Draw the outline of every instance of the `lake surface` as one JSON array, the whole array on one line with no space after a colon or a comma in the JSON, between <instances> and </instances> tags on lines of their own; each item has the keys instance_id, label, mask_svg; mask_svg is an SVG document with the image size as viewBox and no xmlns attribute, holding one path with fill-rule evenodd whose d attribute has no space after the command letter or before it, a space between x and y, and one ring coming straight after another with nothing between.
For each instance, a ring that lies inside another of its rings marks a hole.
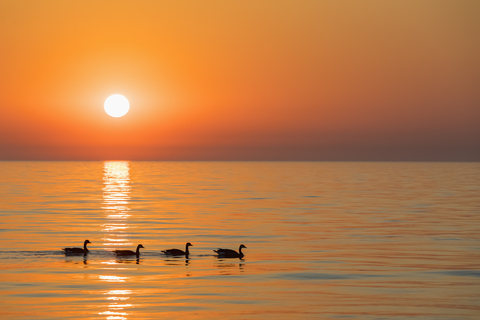
<instances>
[{"instance_id":1,"label":"lake surface","mask_svg":"<svg viewBox=\"0 0 480 320\"><path fill-rule=\"evenodd\" d=\"M0 162L0 319L397 319L480 319L480 163L347 163L309 162L140 162L109 161L105 162ZM238 250L240 243L246 246L244 259L218 259L212 250L220 247ZM88 256L65 256L62 247L82 247L85 238L92 242ZM184 249L185 242L192 242L190 258L165 256L160 250L172 248ZM111 251L120 248L133 249L140 243L144 246L139 257L117 258Z\"/></svg>"}]
</instances>

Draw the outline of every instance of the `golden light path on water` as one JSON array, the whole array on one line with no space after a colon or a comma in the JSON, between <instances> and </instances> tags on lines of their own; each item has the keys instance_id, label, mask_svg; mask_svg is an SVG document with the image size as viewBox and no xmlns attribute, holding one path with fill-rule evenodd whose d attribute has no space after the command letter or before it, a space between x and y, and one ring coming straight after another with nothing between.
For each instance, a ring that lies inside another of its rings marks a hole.
<instances>
[{"instance_id":1,"label":"golden light path on water","mask_svg":"<svg viewBox=\"0 0 480 320\"><path fill-rule=\"evenodd\" d=\"M128 206L130 198L130 182L129 163L125 161L108 161L104 163L103 190L103 206L102 208L105 212L106 223L101 227L104 234L103 241L103 245L105 249L110 250L123 246L131 246L132 242L129 241L127 232L129 228L128 219L130 216L130 209ZM128 313L124 309L133 307L133 305L124 302L130 298L131 290L125 290L118 289L114 290L110 290L105 293L107 295L106 299L108 303L107 310L99 313L99 315L106 316L106 320L112 320L116 319L127 320ZM128 277L111 275L99 275L99 280L108 283L126 283L129 279ZM117 266L120 262L114 259L111 259L103 262L104 270L115 269L122 269Z\"/></svg>"}]
</instances>

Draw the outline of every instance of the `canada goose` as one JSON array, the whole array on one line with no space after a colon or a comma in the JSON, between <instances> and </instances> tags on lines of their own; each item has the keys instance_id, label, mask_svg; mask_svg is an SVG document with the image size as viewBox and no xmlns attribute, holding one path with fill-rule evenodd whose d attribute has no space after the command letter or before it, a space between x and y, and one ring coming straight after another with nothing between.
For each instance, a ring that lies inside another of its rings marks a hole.
<instances>
[{"instance_id":1,"label":"canada goose","mask_svg":"<svg viewBox=\"0 0 480 320\"><path fill-rule=\"evenodd\" d=\"M224 249L220 248L216 250L212 250L218 254L218 257L223 258L243 258L244 256L244 254L242 252L242 248L248 248L242 244L239 247L239 252L229 249Z\"/></svg>"},{"instance_id":2,"label":"canada goose","mask_svg":"<svg viewBox=\"0 0 480 320\"><path fill-rule=\"evenodd\" d=\"M76 247L70 248L63 248L64 251L66 255L82 254L86 254L90 251L87 248L87 244L92 242L88 241L90 240L85 240L84 243L84 247L82 248L74 248Z\"/></svg>"},{"instance_id":3,"label":"canada goose","mask_svg":"<svg viewBox=\"0 0 480 320\"><path fill-rule=\"evenodd\" d=\"M136 252L129 250L115 250L114 253L118 256L127 256L136 255L138 258L140 253L140 248L144 248L142 244L139 244L137 247Z\"/></svg>"},{"instance_id":4,"label":"canada goose","mask_svg":"<svg viewBox=\"0 0 480 320\"><path fill-rule=\"evenodd\" d=\"M178 249L173 249L163 250L162 252L167 255L171 255L178 256L183 255L188 256L189 254L189 246L193 246L192 244L188 242L185 247L185 251Z\"/></svg>"}]
</instances>

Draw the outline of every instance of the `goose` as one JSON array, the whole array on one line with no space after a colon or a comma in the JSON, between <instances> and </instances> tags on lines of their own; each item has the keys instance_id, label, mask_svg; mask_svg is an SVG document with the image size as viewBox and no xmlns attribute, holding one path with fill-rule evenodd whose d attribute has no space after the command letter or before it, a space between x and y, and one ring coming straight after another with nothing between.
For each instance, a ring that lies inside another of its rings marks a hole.
<instances>
[{"instance_id":1,"label":"goose","mask_svg":"<svg viewBox=\"0 0 480 320\"><path fill-rule=\"evenodd\" d=\"M239 247L239 252L233 251L235 250L219 248L219 249L213 251L217 253L219 258L243 258L244 256L244 254L242 252L242 248L248 248L242 244Z\"/></svg>"},{"instance_id":2,"label":"goose","mask_svg":"<svg viewBox=\"0 0 480 320\"><path fill-rule=\"evenodd\" d=\"M142 244L139 244L137 247L136 252L129 250L115 250L114 253L118 256L127 256L136 255L138 259L140 252L140 248L144 248Z\"/></svg>"},{"instance_id":3,"label":"goose","mask_svg":"<svg viewBox=\"0 0 480 320\"><path fill-rule=\"evenodd\" d=\"M178 249L174 249L162 250L163 253L167 255L179 256L182 255L188 256L189 254L189 246L193 246L192 244L188 242L185 247L185 251Z\"/></svg>"},{"instance_id":4,"label":"goose","mask_svg":"<svg viewBox=\"0 0 480 320\"><path fill-rule=\"evenodd\" d=\"M87 248L87 244L92 242L88 241L90 240L85 240L84 243L84 247L82 248L74 248L76 247L70 248L65 248L61 249L68 255L79 254L86 254L90 251Z\"/></svg>"}]
</instances>

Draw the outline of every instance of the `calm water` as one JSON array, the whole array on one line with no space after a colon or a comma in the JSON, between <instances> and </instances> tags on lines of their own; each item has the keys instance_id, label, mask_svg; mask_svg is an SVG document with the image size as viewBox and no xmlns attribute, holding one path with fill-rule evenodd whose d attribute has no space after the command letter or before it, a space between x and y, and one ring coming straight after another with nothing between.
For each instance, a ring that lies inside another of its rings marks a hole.
<instances>
[{"instance_id":1,"label":"calm water","mask_svg":"<svg viewBox=\"0 0 480 320\"><path fill-rule=\"evenodd\" d=\"M338 319L480 319L480 163L412 163L220 162L0 162L0 319ZM247 245L244 259L218 259L212 250L221 247L237 249L240 244ZM66 246L81 246L86 238L92 242L88 257L66 257L60 249ZM159 251L174 247L183 249L186 242L193 243L189 259L166 257ZM119 248L134 249L140 242L145 248L139 257L117 259L110 251Z\"/></svg>"}]
</instances>

